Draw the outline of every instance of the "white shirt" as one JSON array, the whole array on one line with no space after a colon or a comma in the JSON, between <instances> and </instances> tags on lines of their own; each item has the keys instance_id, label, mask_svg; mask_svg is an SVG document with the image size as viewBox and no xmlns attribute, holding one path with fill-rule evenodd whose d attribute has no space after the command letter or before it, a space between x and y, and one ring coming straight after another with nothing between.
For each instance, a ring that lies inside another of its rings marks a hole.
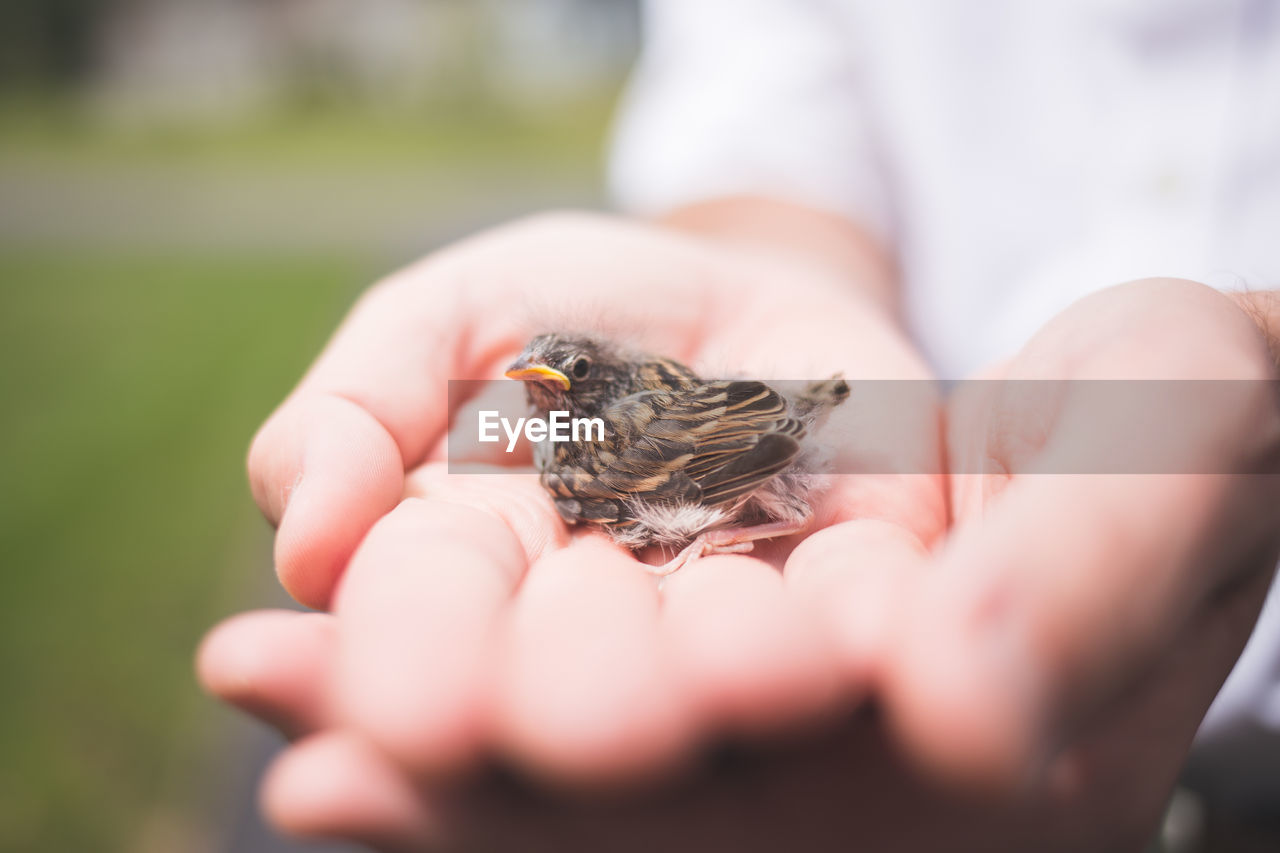
<instances>
[{"instance_id":1,"label":"white shirt","mask_svg":"<svg viewBox=\"0 0 1280 853\"><path fill-rule=\"evenodd\" d=\"M1047 320L1085 293L1129 279L1161 275L1191 278L1223 289L1280 287L1280 2L1272 0L649 0L644 21L646 44L616 128L610 181L622 208L649 214L717 196L758 193L840 212L864 224L894 249L901 264L906 318L918 342L941 376L955 379L1014 351ZM1280 756L1280 595L1273 594L1248 648L1200 732L1207 744L1239 729L1274 739L1269 756ZM1280 804L1280 766L1272 766L1252 789Z\"/></svg>"},{"instance_id":2,"label":"white shirt","mask_svg":"<svg viewBox=\"0 0 1280 853\"><path fill-rule=\"evenodd\" d=\"M1270 0L969 0L651 0L645 20L647 43L617 129L611 181L622 206L647 213L727 193L757 192L839 211L864 223L895 247L902 263L907 317L926 354L945 377L954 379L1014 350L1050 316L1091 289L1139 277L1171 274L1221 286L1280 286L1280 9Z\"/></svg>"}]
</instances>

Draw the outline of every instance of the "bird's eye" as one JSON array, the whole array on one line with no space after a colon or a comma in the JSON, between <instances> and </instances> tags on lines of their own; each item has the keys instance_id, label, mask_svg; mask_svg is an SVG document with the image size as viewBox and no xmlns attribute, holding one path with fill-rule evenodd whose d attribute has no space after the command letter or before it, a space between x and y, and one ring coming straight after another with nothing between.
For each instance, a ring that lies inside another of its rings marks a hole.
<instances>
[{"instance_id":1,"label":"bird's eye","mask_svg":"<svg viewBox=\"0 0 1280 853\"><path fill-rule=\"evenodd\" d=\"M573 364L571 370L573 377L580 380L586 378L590 370L591 364L590 360L585 357L580 357Z\"/></svg>"}]
</instances>

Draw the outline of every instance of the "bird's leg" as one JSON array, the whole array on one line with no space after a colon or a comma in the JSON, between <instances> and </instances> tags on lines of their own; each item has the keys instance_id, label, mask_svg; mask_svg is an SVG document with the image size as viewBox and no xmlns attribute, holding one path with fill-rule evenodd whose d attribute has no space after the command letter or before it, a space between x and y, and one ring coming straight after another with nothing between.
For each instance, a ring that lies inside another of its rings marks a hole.
<instances>
[{"instance_id":1,"label":"bird's leg","mask_svg":"<svg viewBox=\"0 0 1280 853\"><path fill-rule=\"evenodd\" d=\"M719 554L747 553L753 550L755 540L776 538L797 533L805 529L811 520L811 514L796 519L777 521L744 527L716 529L702 533L669 562L660 566L646 566L648 571L658 577L665 577L677 571L689 563L701 557Z\"/></svg>"}]
</instances>

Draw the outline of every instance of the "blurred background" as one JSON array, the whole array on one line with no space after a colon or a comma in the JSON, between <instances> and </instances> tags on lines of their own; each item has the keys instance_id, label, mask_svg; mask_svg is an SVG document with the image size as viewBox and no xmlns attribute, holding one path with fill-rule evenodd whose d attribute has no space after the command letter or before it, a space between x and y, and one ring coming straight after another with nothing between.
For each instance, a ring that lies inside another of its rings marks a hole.
<instances>
[{"instance_id":1,"label":"blurred background","mask_svg":"<svg viewBox=\"0 0 1280 853\"><path fill-rule=\"evenodd\" d=\"M256 779L277 744L270 733L203 697L192 678L192 654L203 631L230 612L283 603L271 571L270 532L249 499L242 459L253 430L291 387L362 286L460 234L544 207L601 205L601 152L613 100L637 46L635 0L5 0L0 5L0 401L0 849L7 851L269 851L342 849L283 842L262 827L254 802Z\"/></svg>"}]
</instances>

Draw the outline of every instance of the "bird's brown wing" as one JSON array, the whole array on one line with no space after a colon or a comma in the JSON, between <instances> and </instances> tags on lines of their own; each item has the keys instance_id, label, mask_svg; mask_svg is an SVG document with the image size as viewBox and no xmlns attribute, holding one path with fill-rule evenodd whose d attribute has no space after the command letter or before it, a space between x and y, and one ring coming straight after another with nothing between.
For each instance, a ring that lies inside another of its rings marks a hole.
<instances>
[{"instance_id":1,"label":"bird's brown wing","mask_svg":"<svg viewBox=\"0 0 1280 853\"><path fill-rule=\"evenodd\" d=\"M562 513L575 520L615 522L627 520L630 501L689 503L716 506L734 502L786 468L799 451L804 425L789 415L785 398L764 384L745 380L690 384L632 395L614 403L604 414L607 439L574 453L575 458L544 473L544 483L563 498L556 501Z\"/></svg>"},{"instance_id":2,"label":"bird's brown wing","mask_svg":"<svg viewBox=\"0 0 1280 853\"><path fill-rule=\"evenodd\" d=\"M682 471L701 490L701 502L709 506L729 503L752 491L787 467L798 453L805 429L801 421L789 416L787 401L764 383L748 381L730 381L706 384L682 395L676 405L664 412L658 422L660 429L668 423L691 428L696 435L691 447L692 455Z\"/></svg>"}]
</instances>

